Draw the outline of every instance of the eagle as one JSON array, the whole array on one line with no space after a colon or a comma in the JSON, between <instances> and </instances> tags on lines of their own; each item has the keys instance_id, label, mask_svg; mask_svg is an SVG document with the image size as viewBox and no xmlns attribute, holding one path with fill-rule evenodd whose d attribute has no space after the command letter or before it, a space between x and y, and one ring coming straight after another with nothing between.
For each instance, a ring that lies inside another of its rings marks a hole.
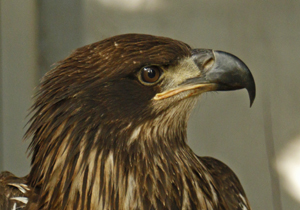
<instances>
[{"instance_id":1,"label":"eagle","mask_svg":"<svg viewBox=\"0 0 300 210\"><path fill-rule=\"evenodd\" d=\"M125 34L115 36L77 49L68 57L60 62L44 76L38 89L32 109L32 113L25 139L30 138L29 153L31 157L31 170L27 176L19 178L9 172L1 172L0 177L0 209L9 210L23 209L28 210L72 210L76 209L89 210L207 210L251 210L249 202L238 178L228 166L213 157L198 157L187 144L187 123L192 110L201 94L211 91L226 91L246 88L252 105L255 97L255 85L253 77L247 66L238 58L230 53L208 49L195 49L184 43L170 38L141 34Z\"/></svg>"}]
</instances>

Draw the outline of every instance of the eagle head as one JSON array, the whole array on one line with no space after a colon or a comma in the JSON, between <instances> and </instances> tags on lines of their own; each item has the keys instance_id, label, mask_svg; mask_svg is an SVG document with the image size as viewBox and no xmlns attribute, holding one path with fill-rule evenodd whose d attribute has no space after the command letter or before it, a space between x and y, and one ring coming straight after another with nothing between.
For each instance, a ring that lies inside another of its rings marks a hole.
<instances>
[{"instance_id":1,"label":"eagle head","mask_svg":"<svg viewBox=\"0 0 300 210\"><path fill-rule=\"evenodd\" d=\"M35 189L40 201L40 206L66 206L70 201L69 197L75 196L78 189L82 196L85 191L94 192L97 199L103 196L100 192L107 190L108 179L104 173L114 174L114 184L110 183L115 191L120 190L118 198L122 197L121 193L128 190L130 179L134 180L130 174L128 167L136 165L135 172L146 170L149 162L154 161L153 157L158 153L161 160L168 158L175 161L169 148L174 148L174 153L181 148L189 148L186 144L186 130L188 117L199 96L204 92L233 90L246 88L249 94L251 105L255 97L255 87L254 80L247 66L235 56L225 52L206 49L193 49L188 45L182 42L168 38L141 34L126 34L109 38L77 49L68 57L61 62L43 78L33 108L34 113L27 136L34 135L30 146L32 154L32 167L29 178L29 185ZM59 195L64 196L60 200L61 204L53 204L55 199ZM126 177L123 185L117 181L122 176ZM96 194L93 190L96 184L100 189ZM118 162L118 169L107 169L114 168ZM150 179L155 182L154 174ZM90 201L95 204L93 196ZM191 149L181 149L187 151ZM162 170L167 173L167 169Z\"/></svg>"},{"instance_id":2,"label":"eagle head","mask_svg":"<svg viewBox=\"0 0 300 210\"><path fill-rule=\"evenodd\" d=\"M127 123L142 123L146 120L152 119L162 114L168 110L172 110L180 116L189 111L196 98L202 93L209 91L232 90L246 88L249 93L251 105L255 96L255 86L253 78L246 65L236 57L225 52L203 49L193 49L186 44L169 38L138 34L127 34L113 37L78 49L45 76L41 85L38 98L34 108L41 108L38 113L47 112L46 108L56 107L68 112L72 115L81 116L85 120L90 117L94 117L96 121ZM66 110L63 105L68 106ZM47 118L43 113L43 117Z\"/></svg>"}]
</instances>

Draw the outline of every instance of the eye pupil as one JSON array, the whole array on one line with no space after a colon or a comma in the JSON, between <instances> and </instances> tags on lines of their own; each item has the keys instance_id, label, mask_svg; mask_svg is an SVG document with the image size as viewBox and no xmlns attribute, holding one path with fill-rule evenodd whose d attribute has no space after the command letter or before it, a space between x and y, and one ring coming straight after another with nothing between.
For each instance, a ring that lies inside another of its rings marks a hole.
<instances>
[{"instance_id":1,"label":"eye pupil","mask_svg":"<svg viewBox=\"0 0 300 210\"><path fill-rule=\"evenodd\" d=\"M160 68L157 66L147 66L149 67L145 67L141 69L141 78L143 82L148 83L155 83L159 79L162 72Z\"/></svg>"},{"instance_id":2,"label":"eye pupil","mask_svg":"<svg viewBox=\"0 0 300 210\"><path fill-rule=\"evenodd\" d=\"M145 71L148 71L148 77L152 79L153 78L155 78L156 74L156 73L153 69L149 69L149 68Z\"/></svg>"}]
</instances>

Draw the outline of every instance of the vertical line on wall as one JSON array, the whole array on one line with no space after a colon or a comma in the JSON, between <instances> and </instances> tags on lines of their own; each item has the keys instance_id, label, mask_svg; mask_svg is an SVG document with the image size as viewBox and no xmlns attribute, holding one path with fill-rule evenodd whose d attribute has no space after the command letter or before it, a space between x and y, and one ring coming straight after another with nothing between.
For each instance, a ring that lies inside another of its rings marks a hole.
<instances>
[{"instance_id":1,"label":"vertical line on wall","mask_svg":"<svg viewBox=\"0 0 300 210\"><path fill-rule=\"evenodd\" d=\"M3 171L3 130L2 132L3 126L3 95L2 91L3 89L2 84L3 86L2 79L3 79L2 72L2 20L1 14L3 14L2 11L2 1L0 1L0 172Z\"/></svg>"},{"instance_id":2,"label":"vertical line on wall","mask_svg":"<svg viewBox=\"0 0 300 210\"><path fill-rule=\"evenodd\" d=\"M275 148L272 123L272 115L271 108L270 95L265 95L263 98L263 111L264 129L265 139L266 149L268 160L268 165L271 182L273 209L276 210L282 210L281 193L280 182L277 171L274 168L274 161L276 157L276 153Z\"/></svg>"}]
</instances>

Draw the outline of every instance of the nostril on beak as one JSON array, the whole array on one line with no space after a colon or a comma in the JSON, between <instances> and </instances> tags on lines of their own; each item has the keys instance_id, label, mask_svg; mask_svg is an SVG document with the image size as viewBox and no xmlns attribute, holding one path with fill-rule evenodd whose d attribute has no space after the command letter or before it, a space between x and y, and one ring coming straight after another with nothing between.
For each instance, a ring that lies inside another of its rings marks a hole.
<instances>
[{"instance_id":1,"label":"nostril on beak","mask_svg":"<svg viewBox=\"0 0 300 210\"><path fill-rule=\"evenodd\" d=\"M200 71L203 71L204 69L204 72L210 69L214 63L215 59L214 60L214 55L212 51L213 50L207 49L195 49L192 51L192 55L194 59L194 61L198 67Z\"/></svg>"},{"instance_id":2,"label":"nostril on beak","mask_svg":"<svg viewBox=\"0 0 300 210\"><path fill-rule=\"evenodd\" d=\"M214 59L211 57L209 58L205 61L204 61L203 65L203 69L208 70L212 67L214 63Z\"/></svg>"}]
</instances>

